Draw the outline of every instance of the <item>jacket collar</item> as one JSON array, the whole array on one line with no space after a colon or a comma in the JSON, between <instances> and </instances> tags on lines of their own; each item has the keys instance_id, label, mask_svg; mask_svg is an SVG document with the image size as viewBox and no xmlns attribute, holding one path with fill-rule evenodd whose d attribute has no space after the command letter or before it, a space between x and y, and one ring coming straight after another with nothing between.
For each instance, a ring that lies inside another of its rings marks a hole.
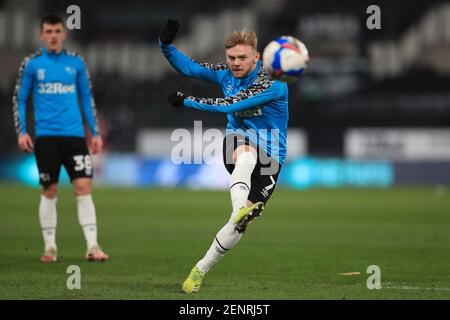
<instances>
[{"instance_id":1,"label":"jacket collar","mask_svg":"<svg viewBox=\"0 0 450 320\"><path fill-rule=\"evenodd\" d=\"M64 48L58 53L56 53L52 51L48 51L45 47L41 47L41 53L42 51L44 55L57 57L65 54L66 53L66 49Z\"/></svg>"}]
</instances>

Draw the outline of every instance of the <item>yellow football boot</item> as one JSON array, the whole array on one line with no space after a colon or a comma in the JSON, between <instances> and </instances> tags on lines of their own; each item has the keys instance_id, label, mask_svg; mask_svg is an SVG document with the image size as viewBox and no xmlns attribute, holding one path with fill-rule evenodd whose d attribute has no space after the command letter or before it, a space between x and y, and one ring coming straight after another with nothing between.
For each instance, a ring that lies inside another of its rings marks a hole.
<instances>
[{"instance_id":1,"label":"yellow football boot","mask_svg":"<svg viewBox=\"0 0 450 320\"><path fill-rule=\"evenodd\" d=\"M186 293L191 293L198 292L201 285L204 277L205 275L199 268L195 266L191 271L189 275L182 285L182 291Z\"/></svg>"},{"instance_id":2,"label":"yellow football boot","mask_svg":"<svg viewBox=\"0 0 450 320\"><path fill-rule=\"evenodd\" d=\"M233 221L236 226L235 227L235 231L239 233L243 233L246 229L249 223L254 219L258 217L262 214L262 210L264 209L264 203L262 202L258 202L249 207L242 207L237 214Z\"/></svg>"}]
</instances>

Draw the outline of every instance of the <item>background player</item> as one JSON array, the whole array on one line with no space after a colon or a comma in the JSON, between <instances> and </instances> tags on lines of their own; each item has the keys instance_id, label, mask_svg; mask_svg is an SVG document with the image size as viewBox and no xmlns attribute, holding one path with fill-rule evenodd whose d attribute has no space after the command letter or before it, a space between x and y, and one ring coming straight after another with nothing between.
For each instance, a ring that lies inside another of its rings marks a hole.
<instances>
[{"instance_id":1,"label":"background player","mask_svg":"<svg viewBox=\"0 0 450 320\"><path fill-rule=\"evenodd\" d=\"M21 64L13 98L13 110L19 148L23 151L30 152L34 150L42 188L39 209L39 215L45 246L44 254L40 260L44 262L53 262L57 260L57 247L55 239L57 219L56 203L57 199L57 189L61 164L65 167L71 179L76 197L78 217L87 243L87 251L86 258L91 261L106 261L109 257L101 249L97 242L97 228L95 207L91 196L93 171L92 161L86 143L82 117L78 102L78 95L81 95L82 109L92 135L92 153L101 152L103 144L98 128L95 104L91 91L91 85L87 68L83 60L78 54L67 51L62 47L67 35L61 18L56 15L48 15L42 19L40 38L44 45L35 53L25 58ZM27 130L26 123L26 106L29 93L32 91L35 116L35 145Z\"/></svg>"},{"instance_id":2,"label":"background player","mask_svg":"<svg viewBox=\"0 0 450 320\"><path fill-rule=\"evenodd\" d=\"M230 219L216 235L214 241L204 257L196 264L183 284L182 290L188 293L198 292L205 274L223 257L226 252L238 243L250 222L261 213L265 204L273 193L280 169L285 160L288 116L288 89L285 83L270 80L259 59L260 55L257 51L257 38L255 33L250 31L234 31L225 41L227 63L216 64L198 63L180 52L172 43L179 29L179 23L175 20L169 20L160 35L160 45L162 52L172 66L183 75L219 84L225 97L216 99L189 97L178 91L169 95L169 101L173 106L193 108L206 111L226 113L228 121L223 147L225 166L231 175L230 190L233 211Z\"/></svg>"}]
</instances>

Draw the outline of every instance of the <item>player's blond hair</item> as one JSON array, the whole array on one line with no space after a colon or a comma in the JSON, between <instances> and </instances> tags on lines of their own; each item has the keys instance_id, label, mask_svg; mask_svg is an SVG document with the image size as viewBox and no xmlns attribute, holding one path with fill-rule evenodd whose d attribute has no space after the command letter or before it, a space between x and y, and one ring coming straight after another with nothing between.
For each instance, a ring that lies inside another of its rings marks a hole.
<instances>
[{"instance_id":1,"label":"player's blond hair","mask_svg":"<svg viewBox=\"0 0 450 320\"><path fill-rule=\"evenodd\" d=\"M243 44L248 45L257 50L257 37L255 32L253 31L248 31L245 29L238 31L233 31L228 37L225 41L224 45L225 49L228 49L240 44Z\"/></svg>"}]
</instances>

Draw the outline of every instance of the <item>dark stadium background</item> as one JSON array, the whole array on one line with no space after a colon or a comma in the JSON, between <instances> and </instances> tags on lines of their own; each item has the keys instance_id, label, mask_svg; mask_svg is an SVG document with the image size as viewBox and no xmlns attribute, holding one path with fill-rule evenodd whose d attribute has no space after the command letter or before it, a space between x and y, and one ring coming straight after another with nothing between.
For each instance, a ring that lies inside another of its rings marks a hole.
<instances>
[{"instance_id":1,"label":"dark stadium background","mask_svg":"<svg viewBox=\"0 0 450 320\"><path fill-rule=\"evenodd\" d=\"M167 17L177 17L183 25L178 40L188 54L200 61L221 62L224 58L222 42L227 32L245 27L257 30L261 52L268 42L281 35L295 35L307 44L312 59L304 77L290 86L290 128L301 129L302 141L292 141L290 162L299 157L350 159L356 157L346 150L346 135L351 129L366 128L417 129L430 140L435 139L426 132L432 129L448 129L450 118L448 43L448 6L442 1L377 1L381 11L381 29L369 30L366 26L368 1L289 1L194 1L177 1L72 1L1 1L0 21L3 25L0 39L1 69L0 98L1 130L0 157L5 161L18 152L11 108L11 99L18 67L24 56L36 50L38 43L38 20L45 13L56 12L68 17L65 9L74 3L81 8L81 30L70 31L67 47L82 54L91 70L95 97L109 153L132 153L152 158L160 158L161 154L150 151L142 152L137 138L142 130L184 128L192 129L194 120L203 120L203 128L225 126L225 116L189 110L172 110L165 97L173 90L180 89L189 94L209 97L220 96L221 92L215 86L195 80L187 80L172 71L157 49L157 36ZM438 149L449 148L449 133L445 130L437 135L442 143L418 153L432 153L427 156L407 156L407 134L397 139L389 139L378 132L371 136L371 146L360 144L362 160L389 160L390 179L385 184L447 184L450 180L449 153ZM314 172L328 169L328 165L321 162L317 166L307 167ZM305 182L305 186L330 185L326 181ZM0 177L15 180L8 173L1 170ZM294 152L296 145L301 143L300 151ZM105 176L104 183L114 182ZM411 53L406 57L403 46ZM346 185L352 182L343 181L336 183ZM28 107L28 115L32 116L32 108ZM30 117L29 128L34 128ZM367 185L378 184L368 180Z\"/></svg>"}]
</instances>

